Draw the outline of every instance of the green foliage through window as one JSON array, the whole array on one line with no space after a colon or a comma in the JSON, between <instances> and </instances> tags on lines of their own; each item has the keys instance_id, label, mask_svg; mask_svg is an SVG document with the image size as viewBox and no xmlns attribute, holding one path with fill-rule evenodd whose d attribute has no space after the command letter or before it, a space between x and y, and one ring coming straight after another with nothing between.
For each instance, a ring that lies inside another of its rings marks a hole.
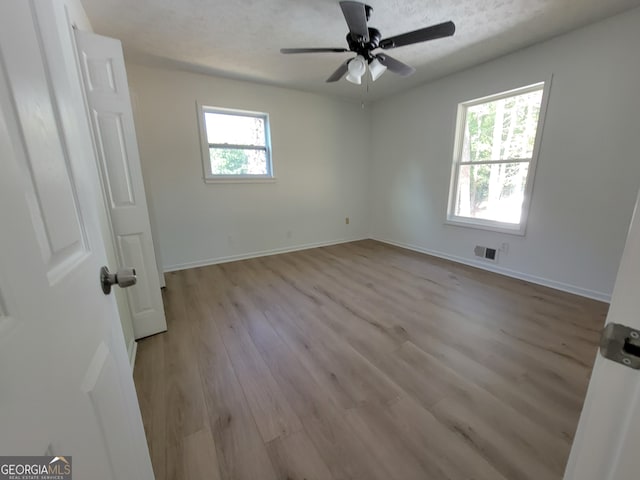
<instances>
[{"instance_id":1,"label":"green foliage through window","mask_svg":"<svg viewBox=\"0 0 640 480\"><path fill-rule=\"evenodd\" d=\"M238 111L201 106L201 130L203 137L203 152L205 164L205 175L207 179L238 176L245 177L272 177L270 149L268 115L263 113Z\"/></svg>"},{"instance_id":2,"label":"green foliage through window","mask_svg":"<svg viewBox=\"0 0 640 480\"><path fill-rule=\"evenodd\" d=\"M220 175L267 175L266 151L262 150L242 149L221 148L210 148L210 152L211 170L213 174Z\"/></svg>"},{"instance_id":3,"label":"green foliage through window","mask_svg":"<svg viewBox=\"0 0 640 480\"><path fill-rule=\"evenodd\" d=\"M506 223L519 224L530 163L532 159L542 100L543 84L536 88L528 89L522 93L488 100L484 102L471 102L463 107L464 122L463 131L459 133L461 144L456 161L458 166L454 215L463 217L478 218Z\"/></svg>"}]
</instances>

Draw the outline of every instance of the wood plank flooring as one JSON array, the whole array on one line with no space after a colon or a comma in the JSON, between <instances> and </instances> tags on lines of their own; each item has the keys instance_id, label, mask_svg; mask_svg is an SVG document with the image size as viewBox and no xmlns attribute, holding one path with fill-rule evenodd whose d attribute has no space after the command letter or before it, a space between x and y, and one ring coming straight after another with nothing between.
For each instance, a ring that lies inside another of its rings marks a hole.
<instances>
[{"instance_id":1,"label":"wood plank flooring","mask_svg":"<svg viewBox=\"0 0 640 480\"><path fill-rule=\"evenodd\" d=\"M169 332L140 341L134 376L157 480L347 480L444 480L559 480L563 476L608 305L368 240L357 242L170 273L164 295Z\"/></svg>"}]
</instances>

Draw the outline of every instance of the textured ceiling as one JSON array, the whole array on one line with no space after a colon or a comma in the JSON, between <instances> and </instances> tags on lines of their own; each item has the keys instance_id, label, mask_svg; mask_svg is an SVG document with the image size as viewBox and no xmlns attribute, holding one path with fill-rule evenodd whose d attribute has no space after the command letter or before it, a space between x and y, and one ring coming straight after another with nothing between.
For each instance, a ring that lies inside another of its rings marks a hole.
<instances>
[{"instance_id":1,"label":"textured ceiling","mask_svg":"<svg viewBox=\"0 0 640 480\"><path fill-rule=\"evenodd\" d=\"M368 25L378 28L384 38L452 19L457 27L456 36L387 51L393 56L415 67L417 71L412 77L402 78L387 71L377 82L357 87L344 80L328 85L324 80L352 53L332 53L297 55L281 55L278 50L283 47L346 47L347 27L337 0L81 0L96 32L120 39L123 43L126 56L136 62L174 67L368 101L383 97L502 55L640 5L640 0L372 0L368 2L374 9Z\"/></svg>"}]
</instances>

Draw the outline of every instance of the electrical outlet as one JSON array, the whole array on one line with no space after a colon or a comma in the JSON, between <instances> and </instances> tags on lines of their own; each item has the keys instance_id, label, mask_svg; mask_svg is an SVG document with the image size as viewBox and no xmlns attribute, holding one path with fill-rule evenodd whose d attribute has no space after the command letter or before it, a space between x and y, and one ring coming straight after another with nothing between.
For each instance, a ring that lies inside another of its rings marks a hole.
<instances>
[{"instance_id":1,"label":"electrical outlet","mask_svg":"<svg viewBox=\"0 0 640 480\"><path fill-rule=\"evenodd\" d=\"M287 239L291 239L292 237L292 231L290 230L289 229L286 233L286 237Z\"/></svg>"},{"instance_id":2,"label":"electrical outlet","mask_svg":"<svg viewBox=\"0 0 640 480\"><path fill-rule=\"evenodd\" d=\"M504 241L501 245L500 250L502 252L505 254L508 254L509 248L509 243L505 242Z\"/></svg>"},{"instance_id":3,"label":"electrical outlet","mask_svg":"<svg viewBox=\"0 0 640 480\"><path fill-rule=\"evenodd\" d=\"M349 217L345 217L345 224L349 225L350 223L350 219Z\"/></svg>"}]
</instances>

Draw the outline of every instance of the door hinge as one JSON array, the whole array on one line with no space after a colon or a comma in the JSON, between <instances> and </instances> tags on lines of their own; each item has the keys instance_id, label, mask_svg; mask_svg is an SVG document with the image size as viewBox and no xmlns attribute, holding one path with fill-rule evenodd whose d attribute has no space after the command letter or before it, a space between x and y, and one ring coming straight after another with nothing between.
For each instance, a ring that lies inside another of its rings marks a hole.
<instances>
[{"instance_id":1,"label":"door hinge","mask_svg":"<svg viewBox=\"0 0 640 480\"><path fill-rule=\"evenodd\" d=\"M640 331L620 324L610 323L604 328L600 341L600 353L606 358L634 369L640 369Z\"/></svg>"}]
</instances>

